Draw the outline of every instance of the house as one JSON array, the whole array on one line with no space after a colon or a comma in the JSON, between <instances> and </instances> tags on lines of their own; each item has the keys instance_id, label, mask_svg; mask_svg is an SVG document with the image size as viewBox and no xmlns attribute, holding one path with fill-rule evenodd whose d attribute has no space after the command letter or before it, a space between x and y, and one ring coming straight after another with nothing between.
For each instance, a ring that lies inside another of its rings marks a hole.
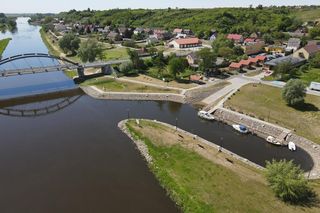
<instances>
[{"instance_id":1,"label":"house","mask_svg":"<svg viewBox=\"0 0 320 213\"><path fill-rule=\"evenodd\" d=\"M133 31L134 35L138 35L144 32L144 29L142 28L137 28Z\"/></svg>"},{"instance_id":2,"label":"house","mask_svg":"<svg viewBox=\"0 0 320 213\"><path fill-rule=\"evenodd\" d=\"M250 43L255 43L256 41L256 39L254 38L246 38L243 43L245 44L243 45L252 44Z\"/></svg>"},{"instance_id":3,"label":"house","mask_svg":"<svg viewBox=\"0 0 320 213\"><path fill-rule=\"evenodd\" d=\"M122 37L119 33L115 32L110 32L107 36L107 38L113 41L121 41L122 39Z\"/></svg>"},{"instance_id":4,"label":"house","mask_svg":"<svg viewBox=\"0 0 320 213\"><path fill-rule=\"evenodd\" d=\"M264 67L265 69L270 70L271 70L278 65L282 63L286 63L289 62L292 66L297 67L305 63L306 61L306 59L298 57L293 57L293 55L288 55L290 56L287 56L276 58L267 62L265 62Z\"/></svg>"},{"instance_id":5,"label":"house","mask_svg":"<svg viewBox=\"0 0 320 213\"><path fill-rule=\"evenodd\" d=\"M265 51L272 54L283 54L285 53L285 49L287 47L283 45L270 45L266 47L265 46Z\"/></svg>"},{"instance_id":6,"label":"house","mask_svg":"<svg viewBox=\"0 0 320 213\"><path fill-rule=\"evenodd\" d=\"M183 29L177 28L173 30L173 34L177 35L178 34L182 34L183 33Z\"/></svg>"},{"instance_id":7,"label":"house","mask_svg":"<svg viewBox=\"0 0 320 213\"><path fill-rule=\"evenodd\" d=\"M234 41L236 43L242 43L243 41L243 36L239 34L228 34L227 39Z\"/></svg>"},{"instance_id":8,"label":"house","mask_svg":"<svg viewBox=\"0 0 320 213\"><path fill-rule=\"evenodd\" d=\"M241 46L244 51L245 54L250 55L256 54L260 53L263 49L264 45L265 47L265 42L263 41L260 41L256 42L247 42L243 43L246 44Z\"/></svg>"},{"instance_id":9,"label":"house","mask_svg":"<svg viewBox=\"0 0 320 213\"><path fill-rule=\"evenodd\" d=\"M65 24L60 23L59 24L55 24L54 26L54 30L58 32L63 32L67 31L67 26L63 25Z\"/></svg>"},{"instance_id":10,"label":"house","mask_svg":"<svg viewBox=\"0 0 320 213\"><path fill-rule=\"evenodd\" d=\"M203 77L201 75L195 74L194 75L190 75L189 78L190 81L195 82L200 82L201 81Z\"/></svg>"},{"instance_id":11,"label":"house","mask_svg":"<svg viewBox=\"0 0 320 213\"><path fill-rule=\"evenodd\" d=\"M298 58L309 59L316 55L316 53L320 52L320 46L316 44L309 44L304 47L300 49L293 53L293 57Z\"/></svg>"},{"instance_id":12,"label":"house","mask_svg":"<svg viewBox=\"0 0 320 213\"><path fill-rule=\"evenodd\" d=\"M172 36L173 35L169 32L165 30L159 29L154 29L153 32L153 34L157 39L162 40L167 40L171 38Z\"/></svg>"},{"instance_id":13,"label":"house","mask_svg":"<svg viewBox=\"0 0 320 213\"><path fill-rule=\"evenodd\" d=\"M212 41L216 40L217 36L217 31L215 29L211 29L210 34L209 40Z\"/></svg>"},{"instance_id":14,"label":"house","mask_svg":"<svg viewBox=\"0 0 320 213\"><path fill-rule=\"evenodd\" d=\"M187 34L186 34L181 33L177 34L175 38L179 39L180 38L186 38L187 36Z\"/></svg>"},{"instance_id":15,"label":"house","mask_svg":"<svg viewBox=\"0 0 320 213\"><path fill-rule=\"evenodd\" d=\"M146 39L146 43L147 45L151 45L154 44L159 43L159 42L158 38L151 35L150 34L149 38Z\"/></svg>"},{"instance_id":16,"label":"house","mask_svg":"<svg viewBox=\"0 0 320 213\"><path fill-rule=\"evenodd\" d=\"M198 47L202 46L202 42L197 38L183 38L181 39L175 39L170 42L169 41L169 46L172 47L177 48L175 49L191 48Z\"/></svg>"},{"instance_id":17,"label":"house","mask_svg":"<svg viewBox=\"0 0 320 213\"><path fill-rule=\"evenodd\" d=\"M189 36L193 35L193 34L192 30L188 29L184 29L183 32L185 34L189 35Z\"/></svg>"},{"instance_id":18,"label":"house","mask_svg":"<svg viewBox=\"0 0 320 213\"><path fill-rule=\"evenodd\" d=\"M188 62L189 66L193 67L197 67L199 66L198 64L200 60L200 59L196 53L194 52L191 53L186 56L186 58Z\"/></svg>"},{"instance_id":19,"label":"house","mask_svg":"<svg viewBox=\"0 0 320 213\"><path fill-rule=\"evenodd\" d=\"M229 66L229 70L238 70L242 69L243 65L244 64L240 63L232 62Z\"/></svg>"},{"instance_id":20,"label":"house","mask_svg":"<svg viewBox=\"0 0 320 213\"><path fill-rule=\"evenodd\" d=\"M290 38L288 41L287 47L286 48L286 52L294 52L299 49L301 42L302 41L298 38Z\"/></svg>"},{"instance_id":21,"label":"house","mask_svg":"<svg viewBox=\"0 0 320 213\"><path fill-rule=\"evenodd\" d=\"M254 34L253 32L250 36L250 38L256 39L259 38L258 34L254 32Z\"/></svg>"}]
</instances>

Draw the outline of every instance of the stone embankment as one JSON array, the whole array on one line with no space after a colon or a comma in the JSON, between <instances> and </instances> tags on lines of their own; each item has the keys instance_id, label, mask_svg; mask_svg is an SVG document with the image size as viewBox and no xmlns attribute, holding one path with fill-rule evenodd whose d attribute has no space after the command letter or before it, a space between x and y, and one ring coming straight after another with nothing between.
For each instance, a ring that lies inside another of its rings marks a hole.
<instances>
[{"instance_id":1,"label":"stone embankment","mask_svg":"<svg viewBox=\"0 0 320 213\"><path fill-rule=\"evenodd\" d=\"M265 138L268 136L274 136L277 140L282 141L285 146L290 140L295 143L298 149L302 149L306 151L311 157L314 163L314 165L312 169L307 175L309 179L320 179L320 150L318 145L311 141L304 138L293 133L289 130L285 128L251 117L246 115L223 108L218 107L213 114L215 117L215 119L230 125L235 124L240 124L244 125L253 133L260 137Z\"/></svg>"},{"instance_id":2,"label":"stone embankment","mask_svg":"<svg viewBox=\"0 0 320 213\"><path fill-rule=\"evenodd\" d=\"M170 101L180 103L186 103L186 101L185 96L181 94L167 93L146 93L126 92L106 92L96 88L97 87L91 86L88 86L80 88L87 94L93 97L98 99L119 100L138 100L159 101Z\"/></svg>"},{"instance_id":3,"label":"stone embankment","mask_svg":"<svg viewBox=\"0 0 320 213\"><path fill-rule=\"evenodd\" d=\"M217 150L218 151L216 152L221 151L226 154L233 158L258 169L264 169L263 167L253 162L249 161L249 160L238 155L213 143L186 131L169 124L157 121L152 121L175 130L179 133L186 135L190 137L196 138L197 141L201 147L205 148L206 146L211 147ZM120 122L119 121L118 127L134 142L141 154L146 160L148 163L152 163L152 157L149 155L147 146L143 142L139 140L134 138L128 130L125 124L129 120L124 120ZM138 119L140 120L144 120L149 121L146 119Z\"/></svg>"}]
</instances>

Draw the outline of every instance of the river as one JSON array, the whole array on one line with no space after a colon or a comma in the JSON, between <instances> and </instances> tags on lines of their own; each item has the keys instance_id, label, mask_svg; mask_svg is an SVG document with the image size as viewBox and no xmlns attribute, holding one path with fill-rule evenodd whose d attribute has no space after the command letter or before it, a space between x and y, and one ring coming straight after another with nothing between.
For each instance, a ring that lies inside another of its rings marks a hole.
<instances>
[{"instance_id":1,"label":"river","mask_svg":"<svg viewBox=\"0 0 320 213\"><path fill-rule=\"evenodd\" d=\"M29 100L24 103L5 103L5 109L21 110L42 108L62 101L67 98L77 97L74 102L56 111L38 116L34 115L29 117L0 115L0 212L28 212L32 213L75 212L80 213L95 212L179 212L179 210L162 189L131 141L117 128L118 122L128 117L154 119L170 123L184 129L216 143L260 165L264 165L266 160L277 159L294 159L306 172L312 168L313 163L309 155L299 148L297 152L291 152L286 148L272 146L259 137L248 135L239 135L230 126L217 122L207 122L200 119L196 116L197 111L192 106L168 102L142 101L117 101L97 100L80 93L61 97ZM27 51L47 52L38 33L39 27L27 25L26 19L18 18L18 31L5 52L6 56ZM10 84L2 85L1 89L24 87L23 93L27 93L30 88L26 89L24 81L31 82L37 85L42 85L46 82L53 82L66 81L65 77L61 71L39 77L39 74L23 76L19 76L18 80L7 78L1 79L4 83L10 80ZM31 33L33 44L26 44L22 41L29 42ZM22 39L15 43L15 38Z\"/></svg>"}]
</instances>

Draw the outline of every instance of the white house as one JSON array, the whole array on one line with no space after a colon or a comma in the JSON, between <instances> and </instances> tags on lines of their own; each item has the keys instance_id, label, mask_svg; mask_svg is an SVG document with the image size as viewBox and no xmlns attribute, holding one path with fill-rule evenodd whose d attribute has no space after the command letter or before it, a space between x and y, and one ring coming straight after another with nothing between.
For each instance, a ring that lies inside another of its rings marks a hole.
<instances>
[{"instance_id":1,"label":"white house","mask_svg":"<svg viewBox=\"0 0 320 213\"><path fill-rule=\"evenodd\" d=\"M169 46L172 47L177 48L175 49L191 48L198 47L202 46L202 42L197 38L182 38L180 39L175 39L170 42L169 41Z\"/></svg>"}]
</instances>

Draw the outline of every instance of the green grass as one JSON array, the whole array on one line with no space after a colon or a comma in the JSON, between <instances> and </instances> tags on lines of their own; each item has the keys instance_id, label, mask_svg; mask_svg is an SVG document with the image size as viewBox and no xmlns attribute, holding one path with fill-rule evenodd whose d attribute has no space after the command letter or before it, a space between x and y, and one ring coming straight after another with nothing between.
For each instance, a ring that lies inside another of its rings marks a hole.
<instances>
[{"instance_id":1,"label":"green grass","mask_svg":"<svg viewBox=\"0 0 320 213\"><path fill-rule=\"evenodd\" d=\"M11 39L12 38L8 38L0 40L0 57L1 57L6 48L9 43Z\"/></svg>"},{"instance_id":2,"label":"green grass","mask_svg":"<svg viewBox=\"0 0 320 213\"><path fill-rule=\"evenodd\" d=\"M299 19L303 21L313 21L320 18L320 8L306 8L302 9L298 9L297 11L295 11L294 15Z\"/></svg>"},{"instance_id":3,"label":"green grass","mask_svg":"<svg viewBox=\"0 0 320 213\"><path fill-rule=\"evenodd\" d=\"M320 131L320 96L307 95L305 99L306 105L301 109L297 109L288 106L282 98L281 89L275 87L264 85L254 85L250 84L243 87L233 96L225 104L227 107L264 120L274 123L292 130L295 129L297 134L309 139L320 144L320 139L319 135Z\"/></svg>"},{"instance_id":4,"label":"green grass","mask_svg":"<svg viewBox=\"0 0 320 213\"><path fill-rule=\"evenodd\" d=\"M83 83L82 85L87 86L96 86L100 89L111 92L132 92L151 93L179 93L179 91L177 90L161 88L154 87L141 84L120 81L109 78L101 77L103 78L98 78L89 80Z\"/></svg>"},{"instance_id":5,"label":"green grass","mask_svg":"<svg viewBox=\"0 0 320 213\"><path fill-rule=\"evenodd\" d=\"M300 75L300 79L306 83L308 86L310 83L311 82L320 82L320 69L314 68L313 68L309 70L305 72L304 72Z\"/></svg>"},{"instance_id":6,"label":"green grass","mask_svg":"<svg viewBox=\"0 0 320 213\"><path fill-rule=\"evenodd\" d=\"M77 76L78 76L78 74L76 70L67 70L63 72L65 73L64 74L68 77L72 79Z\"/></svg>"},{"instance_id":7,"label":"green grass","mask_svg":"<svg viewBox=\"0 0 320 213\"><path fill-rule=\"evenodd\" d=\"M149 165L152 172L153 172L160 183L166 190L171 198L175 202L182 208L183 212L198 213L223 212L298 212L304 211L313 212L320 210L315 207L305 208L297 206L291 206L284 203L275 198L273 194L264 181L257 181L253 177L247 178L226 167L214 163L206 159L195 152L180 145L179 143L174 145L163 145L163 141L168 140L168 128L150 121L140 121L141 128L138 127L135 122L131 120L126 124L133 137L141 140L147 145L149 153L153 159L153 163ZM261 179L261 173L256 170L252 169L251 172ZM317 182L312 186L316 187L318 193L319 185ZM156 136L153 132L157 132Z\"/></svg>"},{"instance_id":8,"label":"green grass","mask_svg":"<svg viewBox=\"0 0 320 213\"><path fill-rule=\"evenodd\" d=\"M42 40L47 48L49 52L49 54L57 56L60 56L61 52L59 52L51 45L53 45L48 37L48 36L45 31L41 28L40 31L40 33Z\"/></svg>"},{"instance_id":9,"label":"green grass","mask_svg":"<svg viewBox=\"0 0 320 213\"><path fill-rule=\"evenodd\" d=\"M108 61L109 60L127 59L129 58L129 57L127 53L127 49L122 47L121 47L119 48L108 49L104 51L104 60Z\"/></svg>"},{"instance_id":10,"label":"green grass","mask_svg":"<svg viewBox=\"0 0 320 213\"><path fill-rule=\"evenodd\" d=\"M256 71L252 71L244 74L244 75L249 77L253 77L262 73L262 70L254 70Z\"/></svg>"}]
</instances>

